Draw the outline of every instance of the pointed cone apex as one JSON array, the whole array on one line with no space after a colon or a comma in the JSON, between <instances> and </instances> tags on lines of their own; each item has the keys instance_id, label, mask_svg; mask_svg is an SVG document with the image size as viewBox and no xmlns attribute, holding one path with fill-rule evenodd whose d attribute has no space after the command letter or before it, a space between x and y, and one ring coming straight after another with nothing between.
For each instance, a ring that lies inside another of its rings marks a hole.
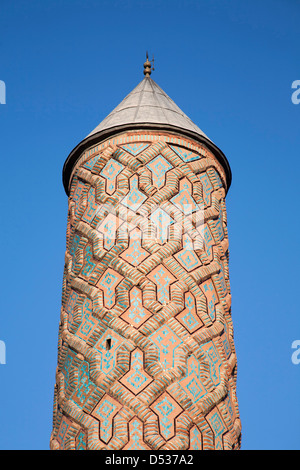
<instances>
[{"instance_id":1,"label":"pointed cone apex","mask_svg":"<svg viewBox=\"0 0 300 470\"><path fill-rule=\"evenodd\" d=\"M88 137L93 135L101 131L116 127L116 126L144 124L155 124L163 126L166 125L194 132L206 138L208 138L174 102L149 76L146 76L129 95L127 95L119 105L90 133ZM145 68L145 72L149 68Z\"/></svg>"},{"instance_id":2,"label":"pointed cone apex","mask_svg":"<svg viewBox=\"0 0 300 470\"><path fill-rule=\"evenodd\" d=\"M212 151L223 167L227 176L227 190L231 183L231 172L229 164L225 156L222 152L204 133L174 102L149 76L148 68L148 64L146 60L145 65L145 77L136 87L133 91L126 96L123 100L91 133L75 147L66 160L63 170L63 182L67 195L69 191L69 182L75 163L85 149L93 145L118 133L136 129L142 129L173 132L182 134L204 144Z\"/></svg>"}]
</instances>

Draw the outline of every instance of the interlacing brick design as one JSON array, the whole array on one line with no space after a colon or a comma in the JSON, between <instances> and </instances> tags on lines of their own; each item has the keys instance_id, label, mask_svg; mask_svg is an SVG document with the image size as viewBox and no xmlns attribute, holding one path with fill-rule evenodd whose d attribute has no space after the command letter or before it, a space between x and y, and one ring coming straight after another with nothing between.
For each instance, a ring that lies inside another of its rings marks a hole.
<instances>
[{"instance_id":1,"label":"interlacing brick design","mask_svg":"<svg viewBox=\"0 0 300 470\"><path fill-rule=\"evenodd\" d=\"M51 449L105 449L162 450L239 449L241 431L236 392L236 358L233 335L228 264L228 242L225 200L226 186L224 171L213 155L204 145L175 134L150 131L133 131L118 135L84 152L77 162L71 178L61 316L59 329L58 360L54 398L54 412Z\"/></svg>"}]
</instances>

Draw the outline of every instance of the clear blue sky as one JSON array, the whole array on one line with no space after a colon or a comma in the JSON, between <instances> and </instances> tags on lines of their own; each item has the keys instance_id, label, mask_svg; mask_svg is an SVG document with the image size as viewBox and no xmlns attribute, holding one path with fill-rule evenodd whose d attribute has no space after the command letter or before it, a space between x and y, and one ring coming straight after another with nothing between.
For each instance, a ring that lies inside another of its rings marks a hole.
<instances>
[{"instance_id":1,"label":"clear blue sky","mask_svg":"<svg viewBox=\"0 0 300 470\"><path fill-rule=\"evenodd\" d=\"M299 39L300 2L295 0L184 0L124 0L15 0L9 3L2 0L0 20L0 79L6 83L6 105L0 105L1 205L1 299L0 338L6 345L6 364L0 365L0 449L48 449L52 422L53 390L57 357L57 340L62 288L67 210L67 198L63 190L61 174L63 164L70 151L143 79L143 65L146 50L155 55L155 70L152 77L190 118L223 150L231 164L233 180L227 199L233 317L238 361L238 397L243 429L242 449L300 449L299 365L291 363L292 342L300 338L299 265L299 194L300 106L292 103L292 81L300 80Z\"/></svg>"}]
</instances>

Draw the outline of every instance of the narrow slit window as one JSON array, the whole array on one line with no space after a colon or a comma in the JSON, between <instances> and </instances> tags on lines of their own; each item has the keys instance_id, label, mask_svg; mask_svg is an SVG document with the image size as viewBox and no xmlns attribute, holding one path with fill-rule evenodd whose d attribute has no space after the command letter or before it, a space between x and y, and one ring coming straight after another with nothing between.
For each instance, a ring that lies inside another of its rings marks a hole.
<instances>
[{"instance_id":1,"label":"narrow slit window","mask_svg":"<svg viewBox=\"0 0 300 470\"><path fill-rule=\"evenodd\" d=\"M110 338L106 340L106 350L110 350L111 348L111 339Z\"/></svg>"}]
</instances>

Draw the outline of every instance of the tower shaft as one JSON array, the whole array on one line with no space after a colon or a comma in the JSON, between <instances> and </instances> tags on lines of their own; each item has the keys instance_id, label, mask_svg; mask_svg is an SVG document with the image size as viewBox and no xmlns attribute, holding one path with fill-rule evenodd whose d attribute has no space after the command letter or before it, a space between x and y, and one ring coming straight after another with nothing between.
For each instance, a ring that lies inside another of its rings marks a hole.
<instances>
[{"instance_id":1,"label":"tower shaft","mask_svg":"<svg viewBox=\"0 0 300 470\"><path fill-rule=\"evenodd\" d=\"M229 181L223 166L208 146L178 131L148 129L144 127L118 132L82 150L70 173L68 223L55 391L53 428L51 439L51 449L128 449L165 450L236 449L240 447L241 430L236 392L236 355L234 347L228 262L228 240L225 198Z\"/></svg>"}]
</instances>

